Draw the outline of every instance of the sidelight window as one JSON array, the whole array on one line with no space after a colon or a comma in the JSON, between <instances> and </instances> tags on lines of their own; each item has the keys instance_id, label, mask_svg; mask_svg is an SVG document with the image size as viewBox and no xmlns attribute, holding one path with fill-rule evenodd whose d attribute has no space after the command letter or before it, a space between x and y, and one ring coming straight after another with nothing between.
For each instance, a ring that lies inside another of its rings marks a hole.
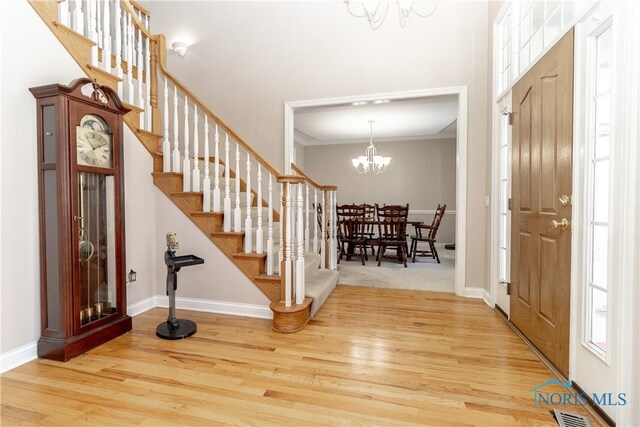
<instances>
[{"instance_id":1,"label":"sidelight window","mask_svg":"<svg viewBox=\"0 0 640 427\"><path fill-rule=\"evenodd\" d=\"M588 255L587 264L588 268L587 299L586 297L587 308L586 343L604 356L607 350L609 314L610 301L608 297L610 288L609 277L610 254L609 235L609 210L611 205L610 192L610 154L612 119L611 89L612 83L613 35L611 25L594 37L593 44L592 77L590 85L591 112L587 123L590 137L588 155L589 160L588 183Z\"/></svg>"}]
</instances>

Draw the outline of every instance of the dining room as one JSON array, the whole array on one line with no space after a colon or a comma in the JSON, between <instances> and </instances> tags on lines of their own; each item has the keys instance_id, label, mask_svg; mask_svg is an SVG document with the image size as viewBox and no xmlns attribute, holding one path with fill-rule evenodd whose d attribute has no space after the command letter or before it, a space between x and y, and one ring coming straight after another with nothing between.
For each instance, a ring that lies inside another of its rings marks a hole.
<instances>
[{"instance_id":1,"label":"dining room","mask_svg":"<svg viewBox=\"0 0 640 427\"><path fill-rule=\"evenodd\" d=\"M347 285L447 292L455 292L456 236L456 153L458 103L455 96L445 95L399 100L381 99L299 109L295 110L294 151L295 165L318 182L330 182L339 188L335 211L336 216L339 283Z\"/></svg>"}]
</instances>

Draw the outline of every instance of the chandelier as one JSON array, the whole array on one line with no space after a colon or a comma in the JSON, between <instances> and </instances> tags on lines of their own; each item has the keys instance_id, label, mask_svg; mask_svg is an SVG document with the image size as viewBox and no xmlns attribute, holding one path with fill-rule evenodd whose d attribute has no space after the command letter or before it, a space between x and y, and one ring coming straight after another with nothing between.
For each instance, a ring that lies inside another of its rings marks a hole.
<instances>
[{"instance_id":1,"label":"chandelier","mask_svg":"<svg viewBox=\"0 0 640 427\"><path fill-rule=\"evenodd\" d=\"M353 165L357 172L363 174L367 174L371 172L378 174L385 172L391 160L391 157L386 157L377 155L377 150L373 143L373 120L368 122L370 125L370 138L369 145L366 149L366 155L351 159Z\"/></svg>"},{"instance_id":2,"label":"chandelier","mask_svg":"<svg viewBox=\"0 0 640 427\"><path fill-rule=\"evenodd\" d=\"M349 13L356 17L366 17L371 28L375 30L380 28L386 17L388 12L390 0L345 0ZM427 17L434 13L437 5L437 0L396 0L396 4L401 27L404 28L408 17L412 12L416 15L422 17Z\"/></svg>"}]
</instances>

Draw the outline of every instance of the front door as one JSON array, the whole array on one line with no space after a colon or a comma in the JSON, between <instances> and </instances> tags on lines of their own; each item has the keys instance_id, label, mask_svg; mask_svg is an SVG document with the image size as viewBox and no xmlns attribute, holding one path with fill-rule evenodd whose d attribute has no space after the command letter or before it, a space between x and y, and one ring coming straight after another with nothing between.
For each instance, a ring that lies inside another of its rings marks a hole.
<instances>
[{"instance_id":1,"label":"front door","mask_svg":"<svg viewBox=\"0 0 640 427\"><path fill-rule=\"evenodd\" d=\"M573 51L574 37L572 29L523 76L513 89L512 168L511 282L513 287L510 308L511 321L563 374L568 375L569 343L571 229L573 72Z\"/></svg>"}]
</instances>

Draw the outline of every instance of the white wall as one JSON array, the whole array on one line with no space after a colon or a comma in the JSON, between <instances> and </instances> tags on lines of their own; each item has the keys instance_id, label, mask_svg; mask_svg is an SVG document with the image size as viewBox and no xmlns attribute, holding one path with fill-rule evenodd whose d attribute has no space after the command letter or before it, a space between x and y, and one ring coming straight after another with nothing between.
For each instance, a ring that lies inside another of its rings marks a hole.
<instances>
[{"instance_id":1,"label":"white wall","mask_svg":"<svg viewBox=\"0 0 640 427\"><path fill-rule=\"evenodd\" d=\"M2 254L0 275L1 279L0 352L4 355L11 350L34 343L40 336L39 243L38 226L36 104L28 88L58 82L66 84L83 75L82 71L27 2L14 0L1 2L0 29L2 52L1 59L1 132L0 155L1 161L0 182ZM130 304L148 298L154 290L156 256L151 256L155 249L155 202L152 188L150 157L128 128L125 132L125 156L127 267L138 271L138 281L128 287Z\"/></svg>"},{"instance_id":2,"label":"white wall","mask_svg":"<svg viewBox=\"0 0 640 427\"><path fill-rule=\"evenodd\" d=\"M410 204L410 210L435 210L438 204L446 204L449 212L456 211L456 139L436 139L431 140L375 143L379 154L392 157L392 162L387 171L380 175L370 174L366 175L357 173L351 163L351 159L363 154L366 144L353 144L306 146L304 152L305 171L313 180L326 185L338 185L338 200L340 204L351 203ZM444 215L438 235L438 242L452 244L455 240L455 215ZM412 215L412 219L432 223L433 213L426 215Z\"/></svg>"},{"instance_id":3,"label":"white wall","mask_svg":"<svg viewBox=\"0 0 640 427\"><path fill-rule=\"evenodd\" d=\"M170 51L168 55L169 66L176 75L264 156L282 168L284 155L283 104L287 101L464 85L469 87L469 127L467 225L467 287L484 287L486 267L484 257L476 254L486 252L485 212L487 134L488 4L483 2L439 2L437 11L429 18L410 17L405 29L400 28L392 9L384 25L377 31L371 30L365 20L352 17L347 11L343 2L187 2L164 1L150 3L154 32L165 33L168 44L180 40L194 43L185 57L180 58Z\"/></svg>"},{"instance_id":4,"label":"white wall","mask_svg":"<svg viewBox=\"0 0 640 427\"><path fill-rule=\"evenodd\" d=\"M156 257L158 261L156 265L156 285L155 294L160 295L166 295L166 269L163 257L166 250L166 232L176 232L180 245L178 255L194 254L205 259L205 264L185 268L179 272L177 298L191 298L211 301L261 305L267 307L270 302L252 282L234 265L229 261L224 253L216 246L162 193L156 189L154 193L156 202Z\"/></svg>"}]
</instances>

